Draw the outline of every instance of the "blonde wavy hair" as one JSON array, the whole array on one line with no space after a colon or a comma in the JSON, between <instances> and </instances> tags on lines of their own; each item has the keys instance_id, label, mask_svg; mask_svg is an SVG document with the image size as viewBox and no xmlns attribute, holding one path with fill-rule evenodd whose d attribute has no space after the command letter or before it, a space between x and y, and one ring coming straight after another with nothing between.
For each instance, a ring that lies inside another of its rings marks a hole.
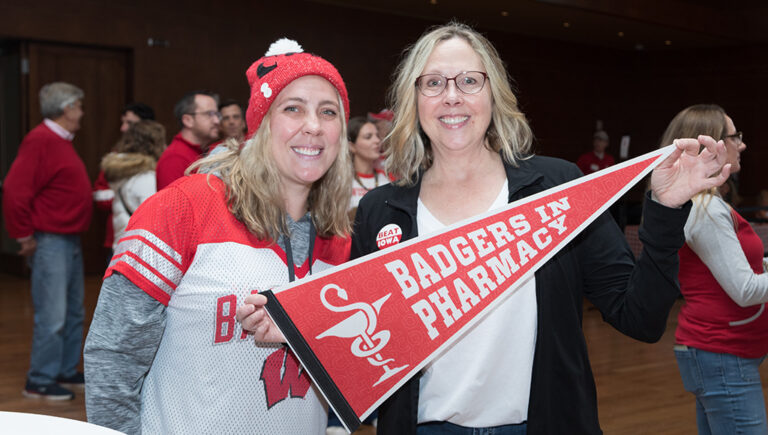
<instances>
[{"instance_id":1,"label":"blonde wavy hair","mask_svg":"<svg viewBox=\"0 0 768 435\"><path fill-rule=\"evenodd\" d=\"M494 152L501 152L508 164L517 165L517 161L530 154L533 135L524 114L519 110L517 99L512 90L508 73L498 53L489 40L467 25L456 22L450 23L432 28L422 35L416 43L405 50L401 61L394 74L394 82L389 91L390 106L395 114L392 130L386 139L388 143L386 169L397 176L399 185L413 185L419 169L428 169L432 163L431 143L420 126L417 106L418 90L415 83L425 67L428 58L438 44L449 39L462 38L471 46L480 57L487 73L492 99L492 120L486 132L487 143Z\"/></svg>"},{"instance_id":2,"label":"blonde wavy hair","mask_svg":"<svg viewBox=\"0 0 768 435\"><path fill-rule=\"evenodd\" d=\"M262 240L270 239L274 241L281 235L290 235L285 220L286 214L279 172L272 156L270 121L272 108L270 108L254 135L242 144L231 138L221 144L226 150L209 155L192 165L186 172L200 171L221 178L227 188L228 209L254 234ZM340 136L340 149L335 161L324 175L312 185L308 199L308 208L318 235L324 237L349 235L351 227L347 209L351 192L350 156L346 130L346 120L343 103L337 92L342 128Z\"/></svg>"},{"instance_id":3,"label":"blonde wavy hair","mask_svg":"<svg viewBox=\"0 0 768 435\"><path fill-rule=\"evenodd\" d=\"M718 140L722 139L727 133L726 113L723 108L715 104L696 104L688 107L679 112L672 120L661 137L660 148L672 144L675 139L680 138L696 138L700 135L706 135ZM700 202L705 208L713 196L720 196L717 187L713 187L702 191L696 194L693 199L694 202Z\"/></svg>"}]
</instances>

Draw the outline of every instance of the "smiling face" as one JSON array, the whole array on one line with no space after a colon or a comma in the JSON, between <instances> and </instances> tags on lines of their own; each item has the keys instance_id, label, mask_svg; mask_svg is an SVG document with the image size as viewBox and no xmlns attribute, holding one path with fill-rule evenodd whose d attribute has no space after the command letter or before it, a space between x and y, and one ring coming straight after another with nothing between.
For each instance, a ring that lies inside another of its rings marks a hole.
<instances>
[{"instance_id":1,"label":"smiling face","mask_svg":"<svg viewBox=\"0 0 768 435\"><path fill-rule=\"evenodd\" d=\"M359 159L371 163L375 162L381 155L381 142L376 125L369 122L362 126L354 143L350 143L350 149L354 156L355 160Z\"/></svg>"},{"instance_id":2,"label":"smiling face","mask_svg":"<svg viewBox=\"0 0 768 435\"><path fill-rule=\"evenodd\" d=\"M342 129L342 118L339 98L334 87L326 80L318 76L305 76L293 81L282 90L272 105L269 123L271 134L271 147L272 157L277 167L283 186L289 188L308 188L325 174L337 158L340 148L340 137Z\"/></svg>"},{"instance_id":3,"label":"smiling face","mask_svg":"<svg viewBox=\"0 0 768 435\"><path fill-rule=\"evenodd\" d=\"M740 154L745 150L747 146L741 139L732 137L725 137L724 142L727 153L727 163L731 163L731 173L735 173L739 172L741 168L740 163ZM731 118L726 115L726 136L734 135L737 131Z\"/></svg>"},{"instance_id":4,"label":"smiling face","mask_svg":"<svg viewBox=\"0 0 768 435\"><path fill-rule=\"evenodd\" d=\"M484 146L486 132L490 124L492 115L492 98L489 84L485 83L481 91L475 94L465 94L456 87L455 81L451 80L441 94L431 97L427 97L417 90L418 114L421 127L430 139L436 159L446 151L458 151ZM456 37L438 44L429 57L421 74L439 74L450 79L465 71L486 71L480 57L464 39Z\"/></svg>"}]
</instances>

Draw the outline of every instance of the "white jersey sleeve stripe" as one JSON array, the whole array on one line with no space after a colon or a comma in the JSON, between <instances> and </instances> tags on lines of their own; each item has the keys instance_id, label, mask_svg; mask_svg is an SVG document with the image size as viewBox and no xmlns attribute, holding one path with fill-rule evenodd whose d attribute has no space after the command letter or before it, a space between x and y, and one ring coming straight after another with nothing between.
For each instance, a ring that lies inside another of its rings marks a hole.
<instances>
[{"instance_id":1,"label":"white jersey sleeve stripe","mask_svg":"<svg viewBox=\"0 0 768 435\"><path fill-rule=\"evenodd\" d=\"M175 263L160 251L155 246L140 238L122 238L116 249L110 267L119 260L119 257L126 253L130 253L135 257L139 259L150 268L157 273L158 276L166 278L171 283L175 286L179 283L183 275L180 265Z\"/></svg>"},{"instance_id":2,"label":"white jersey sleeve stripe","mask_svg":"<svg viewBox=\"0 0 768 435\"><path fill-rule=\"evenodd\" d=\"M176 262L181 268L182 257L178 252L154 234L146 230L140 229L136 229L125 232L122 239L133 237L140 237L145 239L158 248L158 251L164 253Z\"/></svg>"},{"instance_id":3,"label":"white jersey sleeve stripe","mask_svg":"<svg viewBox=\"0 0 768 435\"><path fill-rule=\"evenodd\" d=\"M144 278L169 296L173 293L177 285L169 281L130 251L116 256L114 256L110 268L117 267L118 263L122 262L138 273Z\"/></svg>"}]
</instances>

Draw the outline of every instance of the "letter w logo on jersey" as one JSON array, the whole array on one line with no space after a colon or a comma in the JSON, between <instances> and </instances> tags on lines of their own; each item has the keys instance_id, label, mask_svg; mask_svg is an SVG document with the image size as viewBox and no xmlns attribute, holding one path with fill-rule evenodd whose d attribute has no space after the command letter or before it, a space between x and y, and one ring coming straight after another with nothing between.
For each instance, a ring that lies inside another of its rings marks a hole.
<instances>
[{"instance_id":1,"label":"letter w logo on jersey","mask_svg":"<svg viewBox=\"0 0 768 435\"><path fill-rule=\"evenodd\" d=\"M261 374L260 378L264 383L268 409L272 408L276 404L289 397L296 398L304 398L310 387L310 381L308 376L300 366L298 361L292 352L288 352L285 346L274 352L266 358Z\"/></svg>"}]
</instances>

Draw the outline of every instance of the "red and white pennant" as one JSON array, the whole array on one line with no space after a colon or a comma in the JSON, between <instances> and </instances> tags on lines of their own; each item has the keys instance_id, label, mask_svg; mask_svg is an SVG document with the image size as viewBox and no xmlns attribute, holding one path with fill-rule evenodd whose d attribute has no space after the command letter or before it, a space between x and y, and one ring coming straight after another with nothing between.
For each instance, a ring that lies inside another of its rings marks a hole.
<instances>
[{"instance_id":1,"label":"red and white pennant","mask_svg":"<svg viewBox=\"0 0 768 435\"><path fill-rule=\"evenodd\" d=\"M385 247L395 243L392 247L355 260L266 294L268 312L311 377L350 432L388 397L444 349L460 338L464 332L513 292L611 205L674 151L675 145L666 147L509 204L504 208L453 225L441 232L400 243L399 228L383 228L378 241Z\"/></svg>"}]
</instances>

